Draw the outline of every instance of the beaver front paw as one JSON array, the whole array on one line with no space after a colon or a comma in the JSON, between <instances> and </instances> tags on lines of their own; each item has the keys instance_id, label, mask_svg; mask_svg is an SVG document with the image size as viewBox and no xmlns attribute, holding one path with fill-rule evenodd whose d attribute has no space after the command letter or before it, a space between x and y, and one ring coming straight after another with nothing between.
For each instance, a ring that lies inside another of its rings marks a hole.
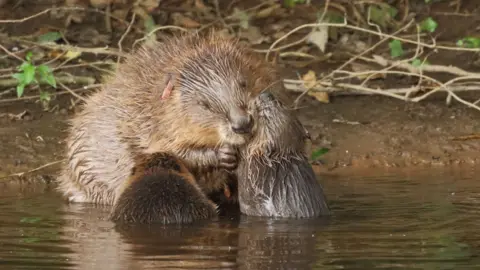
<instances>
[{"instance_id":1,"label":"beaver front paw","mask_svg":"<svg viewBox=\"0 0 480 270\"><path fill-rule=\"evenodd\" d=\"M217 154L219 162L219 167L229 170L235 170L238 164L237 151L234 147L233 147L229 145L225 145L218 149L218 150Z\"/></svg>"}]
</instances>

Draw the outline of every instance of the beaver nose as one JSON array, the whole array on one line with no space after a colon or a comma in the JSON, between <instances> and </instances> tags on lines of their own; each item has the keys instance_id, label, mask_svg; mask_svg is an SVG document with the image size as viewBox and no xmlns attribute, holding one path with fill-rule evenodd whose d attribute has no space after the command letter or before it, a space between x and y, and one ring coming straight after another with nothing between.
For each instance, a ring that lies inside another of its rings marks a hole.
<instances>
[{"instance_id":1,"label":"beaver nose","mask_svg":"<svg viewBox=\"0 0 480 270\"><path fill-rule=\"evenodd\" d=\"M238 134L246 134L251 132L253 125L253 119L251 115L244 112L237 111L232 113L230 118L232 131Z\"/></svg>"}]
</instances>

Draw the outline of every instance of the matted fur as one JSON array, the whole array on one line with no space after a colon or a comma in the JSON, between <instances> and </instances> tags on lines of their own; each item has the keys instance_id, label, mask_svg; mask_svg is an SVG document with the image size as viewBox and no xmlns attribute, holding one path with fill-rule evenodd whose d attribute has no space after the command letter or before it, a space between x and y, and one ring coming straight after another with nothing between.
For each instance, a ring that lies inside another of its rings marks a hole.
<instances>
[{"instance_id":1,"label":"matted fur","mask_svg":"<svg viewBox=\"0 0 480 270\"><path fill-rule=\"evenodd\" d=\"M308 135L306 130L296 116L269 92L264 92L257 98L258 118L258 128L257 133L242 152L242 157L238 169L238 187L240 211L246 215L259 216L288 217L301 218L316 217L329 214L329 209L322 187L318 181L305 153L306 141Z\"/></svg>"},{"instance_id":2,"label":"matted fur","mask_svg":"<svg viewBox=\"0 0 480 270\"><path fill-rule=\"evenodd\" d=\"M234 41L221 38L213 33L203 37L191 34L174 37L164 42L149 46L145 46L128 56L125 62L119 66L118 70L99 91L88 98L81 112L72 119L67 142L67 162L58 179L60 191L72 202L88 202L111 205L115 202L123 182L127 179L134 162L134 155L161 152L172 154L184 159L190 170L197 172L212 171L221 175L223 171L215 169L218 162L218 148L225 144L237 146L245 144L249 135L233 133L230 127L230 110L252 110L254 98L277 80L275 71L258 56ZM207 190L222 187L222 177L199 181L201 187ZM162 94L169 79L174 85L174 89L166 99L162 100ZM202 180L201 175L195 176Z\"/></svg>"}]
</instances>

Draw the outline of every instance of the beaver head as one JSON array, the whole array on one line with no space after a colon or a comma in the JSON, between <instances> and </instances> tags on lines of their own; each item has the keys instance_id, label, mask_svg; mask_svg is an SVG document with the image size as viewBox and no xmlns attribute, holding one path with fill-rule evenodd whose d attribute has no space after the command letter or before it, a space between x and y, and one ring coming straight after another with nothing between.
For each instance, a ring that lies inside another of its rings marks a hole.
<instances>
[{"instance_id":1,"label":"beaver head","mask_svg":"<svg viewBox=\"0 0 480 270\"><path fill-rule=\"evenodd\" d=\"M159 151L152 144L162 145L161 151L169 151L167 143L175 147L210 147L222 144L239 145L245 144L257 127L253 112L254 100L260 92L277 82L277 76L273 67L247 48L232 40L222 38L212 32L208 35L202 36L189 34L173 37L165 41L144 46L126 60L125 65L120 66L116 83L122 84L118 88L131 88L118 95L128 95L127 113L135 116L136 123L131 128L138 134L138 129L148 130L153 137L147 137L149 152Z\"/></svg>"}]
</instances>

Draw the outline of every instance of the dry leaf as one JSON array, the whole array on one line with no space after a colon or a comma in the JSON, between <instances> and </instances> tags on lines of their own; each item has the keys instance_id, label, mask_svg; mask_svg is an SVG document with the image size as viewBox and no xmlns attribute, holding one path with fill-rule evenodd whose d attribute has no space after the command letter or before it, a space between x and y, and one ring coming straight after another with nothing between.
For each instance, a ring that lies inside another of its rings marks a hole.
<instances>
[{"instance_id":1,"label":"dry leaf","mask_svg":"<svg viewBox=\"0 0 480 270\"><path fill-rule=\"evenodd\" d=\"M308 95L314 97L320 102L325 103L329 103L329 96L327 92L320 92L314 91L310 91L309 90Z\"/></svg>"},{"instance_id":2,"label":"dry leaf","mask_svg":"<svg viewBox=\"0 0 480 270\"><path fill-rule=\"evenodd\" d=\"M317 78L315 73L313 70L309 70L306 74L302 76L303 83L305 88L309 89L313 88L316 84L317 82ZM308 94L309 95L316 98L319 101L325 103L329 103L329 97L328 93L324 92L309 91Z\"/></svg>"},{"instance_id":3,"label":"dry leaf","mask_svg":"<svg viewBox=\"0 0 480 270\"><path fill-rule=\"evenodd\" d=\"M184 14L178 13L173 13L172 16L173 22L174 20L174 25L181 26L187 28L196 28L201 26L201 24L190 18L183 15Z\"/></svg>"},{"instance_id":4,"label":"dry leaf","mask_svg":"<svg viewBox=\"0 0 480 270\"><path fill-rule=\"evenodd\" d=\"M78 57L81 55L81 52L77 51L67 51L67 52L63 57L63 58L70 59L70 60Z\"/></svg>"},{"instance_id":5,"label":"dry leaf","mask_svg":"<svg viewBox=\"0 0 480 270\"><path fill-rule=\"evenodd\" d=\"M328 41L328 26L320 26L313 31L312 31L308 37L307 41L315 45L323 52L325 52L325 48Z\"/></svg>"},{"instance_id":6,"label":"dry leaf","mask_svg":"<svg viewBox=\"0 0 480 270\"><path fill-rule=\"evenodd\" d=\"M309 89L315 86L317 80L315 72L313 70L309 70L306 74L302 76L303 83L305 88Z\"/></svg>"}]
</instances>

